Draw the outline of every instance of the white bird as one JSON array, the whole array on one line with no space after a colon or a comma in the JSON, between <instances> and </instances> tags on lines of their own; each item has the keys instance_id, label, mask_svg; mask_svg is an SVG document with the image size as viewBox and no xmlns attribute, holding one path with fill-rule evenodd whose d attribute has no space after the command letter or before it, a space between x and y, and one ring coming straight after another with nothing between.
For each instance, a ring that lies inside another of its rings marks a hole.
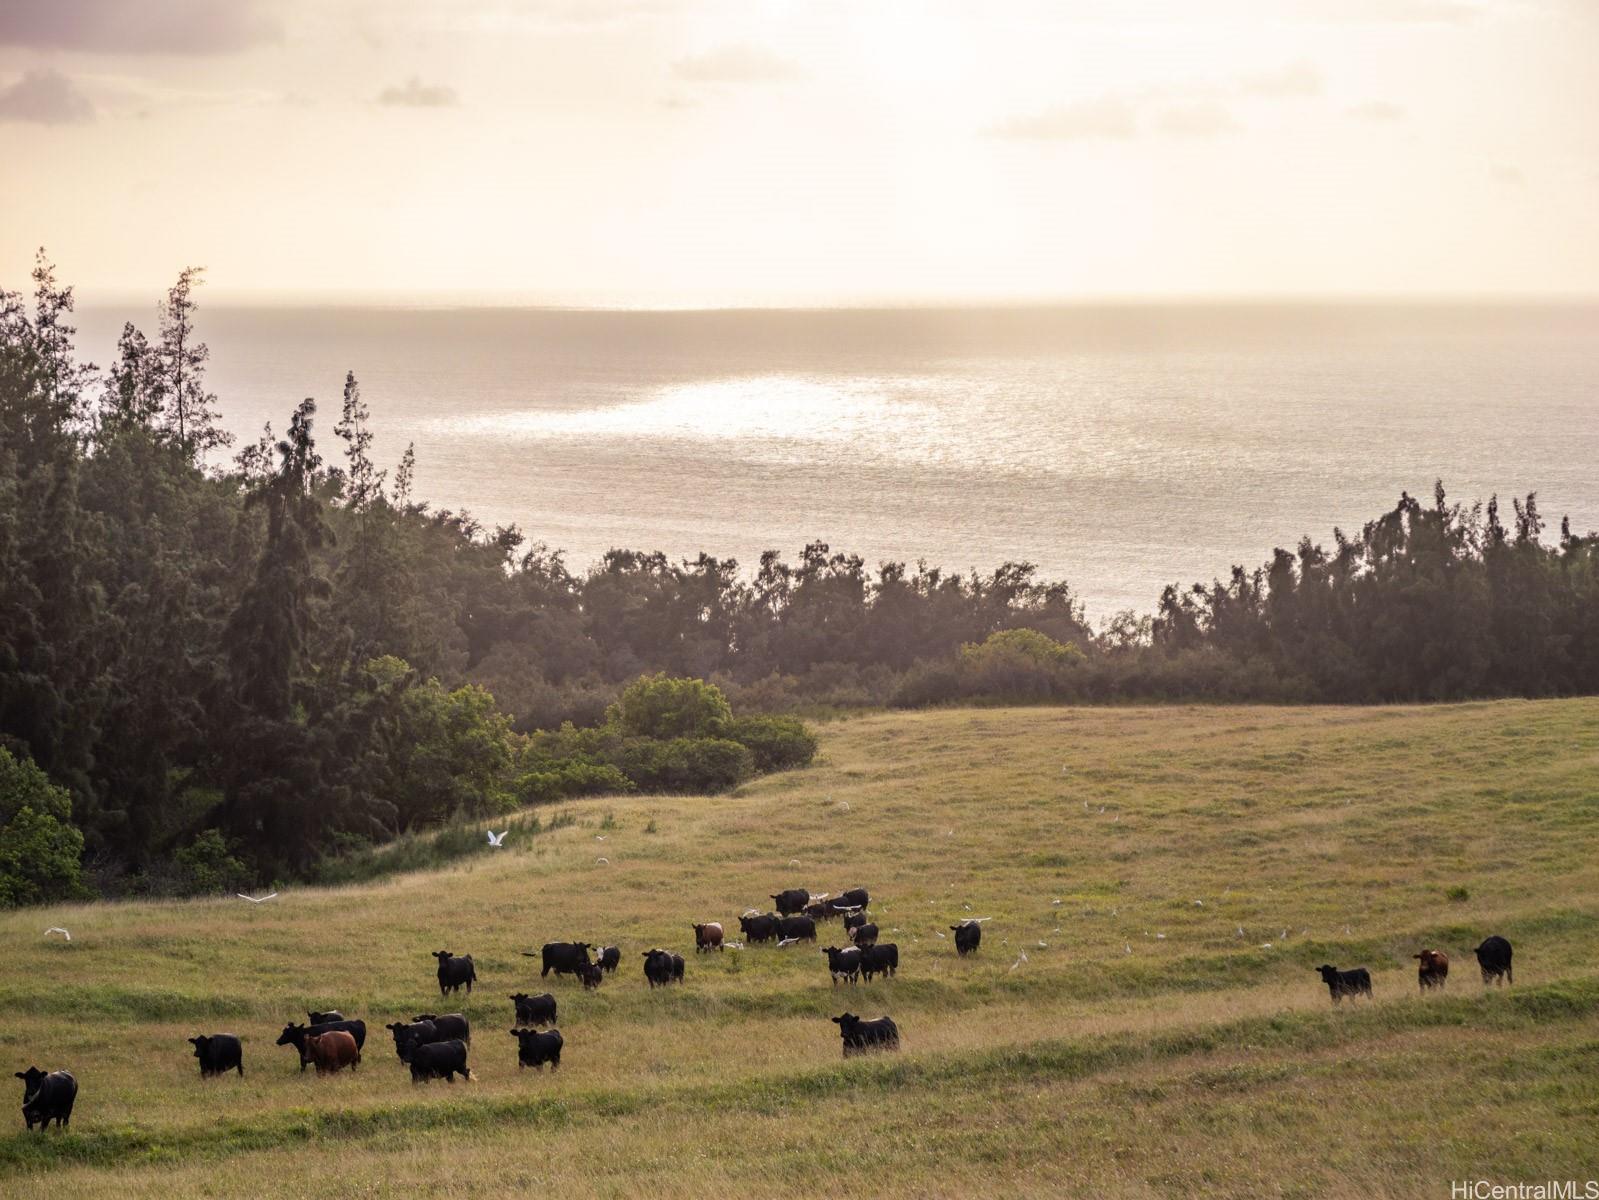
<instances>
[{"instance_id":1,"label":"white bird","mask_svg":"<svg viewBox=\"0 0 1599 1200\"><path fill-rule=\"evenodd\" d=\"M1083 807L1085 811L1089 811L1090 807L1088 800L1083 800Z\"/></svg>"},{"instance_id":2,"label":"white bird","mask_svg":"<svg viewBox=\"0 0 1599 1200\"><path fill-rule=\"evenodd\" d=\"M1098 811L1101 815L1106 811L1105 806L1101 805Z\"/></svg>"},{"instance_id":3,"label":"white bird","mask_svg":"<svg viewBox=\"0 0 1599 1200\"><path fill-rule=\"evenodd\" d=\"M44 935L48 937L53 934L61 934L68 942L72 941L70 932L64 928L58 927L52 927L44 931Z\"/></svg>"},{"instance_id":4,"label":"white bird","mask_svg":"<svg viewBox=\"0 0 1599 1200\"><path fill-rule=\"evenodd\" d=\"M1166 940L1166 935L1163 933L1158 933L1155 935L1157 940Z\"/></svg>"},{"instance_id":5,"label":"white bird","mask_svg":"<svg viewBox=\"0 0 1599 1200\"><path fill-rule=\"evenodd\" d=\"M1113 823L1119 822L1120 813L1113 817Z\"/></svg>"},{"instance_id":6,"label":"white bird","mask_svg":"<svg viewBox=\"0 0 1599 1200\"><path fill-rule=\"evenodd\" d=\"M607 840L605 835L595 835L595 840L600 841Z\"/></svg>"},{"instance_id":7,"label":"white bird","mask_svg":"<svg viewBox=\"0 0 1599 1200\"><path fill-rule=\"evenodd\" d=\"M1261 944L1260 949L1273 949L1273 944L1269 942Z\"/></svg>"},{"instance_id":8,"label":"white bird","mask_svg":"<svg viewBox=\"0 0 1599 1200\"><path fill-rule=\"evenodd\" d=\"M972 907L969 903L963 905L963 909L968 912L972 911Z\"/></svg>"},{"instance_id":9,"label":"white bird","mask_svg":"<svg viewBox=\"0 0 1599 1200\"><path fill-rule=\"evenodd\" d=\"M753 908L745 910L742 916L747 917L759 915L759 910Z\"/></svg>"},{"instance_id":10,"label":"white bird","mask_svg":"<svg viewBox=\"0 0 1599 1200\"><path fill-rule=\"evenodd\" d=\"M1125 953L1128 955L1132 954L1130 943L1125 943L1124 946Z\"/></svg>"},{"instance_id":11,"label":"white bird","mask_svg":"<svg viewBox=\"0 0 1599 1200\"><path fill-rule=\"evenodd\" d=\"M946 837L953 837L956 831L952 828L946 831Z\"/></svg>"},{"instance_id":12,"label":"white bird","mask_svg":"<svg viewBox=\"0 0 1599 1200\"><path fill-rule=\"evenodd\" d=\"M1204 903L1202 899L1195 899L1192 903L1196 906L1204 907Z\"/></svg>"},{"instance_id":13,"label":"white bird","mask_svg":"<svg viewBox=\"0 0 1599 1200\"><path fill-rule=\"evenodd\" d=\"M1288 932L1286 929L1282 929L1279 940L1287 940L1288 936Z\"/></svg>"},{"instance_id":14,"label":"white bird","mask_svg":"<svg viewBox=\"0 0 1599 1200\"><path fill-rule=\"evenodd\" d=\"M497 834L491 831L486 831L488 846L497 848L503 846L504 839L507 835L509 831L508 829Z\"/></svg>"},{"instance_id":15,"label":"white bird","mask_svg":"<svg viewBox=\"0 0 1599 1200\"><path fill-rule=\"evenodd\" d=\"M1244 928L1239 926L1236 931L1236 938L1242 938L1246 936Z\"/></svg>"},{"instance_id":16,"label":"white bird","mask_svg":"<svg viewBox=\"0 0 1599 1200\"><path fill-rule=\"evenodd\" d=\"M800 866L800 861L797 859L791 859L788 865L791 867L796 867Z\"/></svg>"},{"instance_id":17,"label":"white bird","mask_svg":"<svg viewBox=\"0 0 1599 1200\"><path fill-rule=\"evenodd\" d=\"M603 856L596 859L596 865L609 865L609 859Z\"/></svg>"},{"instance_id":18,"label":"white bird","mask_svg":"<svg viewBox=\"0 0 1599 1200\"><path fill-rule=\"evenodd\" d=\"M1048 943L1041 940L1037 942L1038 948L1048 948Z\"/></svg>"},{"instance_id":19,"label":"white bird","mask_svg":"<svg viewBox=\"0 0 1599 1200\"><path fill-rule=\"evenodd\" d=\"M795 937L781 939L777 944L778 948L784 948L796 944L800 939L796 937Z\"/></svg>"},{"instance_id":20,"label":"white bird","mask_svg":"<svg viewBox=\"0 0 1599 1200\"><path fill-rule=\"evenodd\" d=\"M1019 954L1018 958L1009 970L1013 971L1029 961L1028 957L1024 951Z\"/></svg>"},{"instance_id":21,"label":"white bird","mask_svg":"<svg viewBox=\"0 0 1599 1200\"><path fill-rule=\"evenodd\" d=\"M935 931L937 936L941 939L947 940L946 935L941 931Z\"/></svg>"},{"instance_id":22,"label":"white bird","mask_svg":"<svg viewBox=\"0 0 1599 1200\"><path fill-rule=\"evenodd\" d=\"M277 897L278 893L274 892L268 895L258 898L240 893L236 895L240 898L257 904L266 902Z\"/></svg>"},{"instance_id":23,"label":"white bird","mask_svg":"<svg viewBox=\"0 0 1599 1200\"><path fill-rule=\"evenodd\" d=\"M841 801L839 804L840 809L846 812L850 811L850 805L848 801Z\"/></svg>"}]
</instances>

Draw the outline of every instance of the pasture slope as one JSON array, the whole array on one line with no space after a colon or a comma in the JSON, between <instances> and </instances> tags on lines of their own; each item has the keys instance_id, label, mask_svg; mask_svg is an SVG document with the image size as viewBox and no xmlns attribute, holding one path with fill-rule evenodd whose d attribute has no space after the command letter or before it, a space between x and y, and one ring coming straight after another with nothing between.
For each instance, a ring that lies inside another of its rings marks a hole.
<instances>
[{"instance_id":1,"label":"pasture slope","mask_svg":"<svg viewBox=\"0 0 1599 1200\"><path fill-rule=\"evenodd\" d=\"M718 797L604 799L571 806L574 822L443 869L344 889L293 889L259 907L235 900L76 906L7 914L0 921L0 1062L74 1069L82 1091L70 1133L26 1136L12 1099L0 1141L0 1194L135 1198L563 1195L588 1197L1161 1196L1448 1197L1450 1180L1599 1178L1599 700L1365 709L1192 708L971 710L860 717L826 727L819 765ZM758 947L694 956L690 921L735 918L782 885L869 886L883 935L902 949L898 980L834 991L816 949ZM552 977L567 1045L560 1074L517 1073L508 993L543 990L523 949L568 938L622 943L623 969L595 995ZM392 1054L383 1022L439 1008L431 950L474 954L481 985L469 1000L476 1083L414 1087ZM330 1005L373 1028L359 1072L320 1080L272 1043L284 1020ZM903 1053L841 1062L833 1015L847 1009L900 1022ZM247 1074L201 1083L185 1037L218 1030L243 1035ZM1376 1002L1332 1007L1312 968L1324 962L1372 968ZM1516 985L1485 993L1469 950L1496 931L1516 945ZM639 952L655 943L688 953L687 985L649 993ZM1447 949L1454 963L1446 994L1419 997L1411 954L1426 945ZM991 916L980 955L961 961L939 933L965 915Z\"/></svg>"}]
</instances>

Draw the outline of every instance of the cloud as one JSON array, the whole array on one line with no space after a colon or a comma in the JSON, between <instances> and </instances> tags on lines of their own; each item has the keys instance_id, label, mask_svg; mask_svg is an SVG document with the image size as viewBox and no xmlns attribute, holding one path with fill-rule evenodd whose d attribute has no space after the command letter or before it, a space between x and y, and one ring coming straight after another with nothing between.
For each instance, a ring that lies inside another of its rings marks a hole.
<instances>
[{"instance_id":1,"label":"cloud","mask_svg":"<svg viewBox=\"0 0 1599 1200\"><path fill-rule=\"evenodd\" d=\"M67 77L54 70L28 71L19 81L0 91L0 119L54 125L81 123L91 120L94 115L94 107Z\"/></svg>"},{"instance_id":2,"label":"cloud","mask_svg":"<svg viewBox=\"0 0 1599 1200\"><path fill-rule=\"evenodd\" d=\"M282 27L276 18L262 11L262 0L72 0L4 0L0 5L0 45L107 53L215 54L233 52L282 38Z\"/></svg>"},{"instance_id":3,"label":"cloud","mask_svg":"<svg viewBox=\"0 0 1599 1200\"><path fill-rule=\"evenodd\" d=\"M800 77L803 73L797 64L761 47L747 44L730 44L676 61L671 69L678 78L697 83L759 83L787 81Z\"/></svg>"},{"instance_id":4,"label":"cloud","mask_svg":"<svg viewBox=\"0 0 1599 1200\"><path fill-rule=\"evenodd\" d=\"M1358 22L1432 23L1464 24L1483 15L1483 5L1465 0L1321 0L1312 9L1313 14L1330 20Z\"/></svg>"},{"instance_id":5,"label":"cloud","mask_svg":"<svg viewBox=\"0 0 1599 1200\"><path fill-rule=\"evenodd\" d=\"M429 108L451 107L459 103L456 91L449 86L425 84L416 76L412 76L403 86L385 88L378 96L378 103L389 106Z\"/></svg>"},{"instance_id":6,"label":"cloud","mask_svg":"<svg viewBox=\"0 0 1599 1200\"><path fill-rule=\"evenodd\" d=\"M1313 63L1301 60L1280 70L1253 75L1243 79L1243 90L1250 94L1274 98L1288 98L1314 96L1322 92L1323 80L1320 71Z\"/></svg>"},{"instance_id":7,"label":"cloud","mask_svg":"<svg viewBox=\"0 0 1599 1200\"><path fill-rule=\"evenodd\" d=\"M1373 100L1352 106L1346 110L1348 116L1363 120L1378 122L1392 122L1402 120L1406 114L1406 110L1400 105L1385 100Z\"/></svg>"},{"instance_id":8,"label":"cloud","mask_svg":"<svg viewBox=\"0 0 1599 1200\"><path fill-rule=\"evenodd\" d=\"M1105 98L1061 106L1035 114L1013 118L991 131L994 136L1026 140L1065 141L1096 139L1127 139L1136 135L1137 125L1133 108L1127 101L1116 97Z\"/></svg>"},{"instance_id":9,"label":"cloud","mask_svg":"<svg viewBox=\"0 0 1599 1200\"><path fill-rule=\"evenodd\" d=\"M1230 111L1223 105L1211 101L1169 108L1159 116L1158 128L1164 133L1177 137L1210 137L1234 130L1238 127Z\"/></svg>"},{"instance_id":10,"label":"cloud","mask_svg":"<svg viewBox=\"0 0 1599 1200\"><path fill-rule=\"evenodd\" d=\"M1496 164L1490 168L1490 177L1496 182L1503 185L1517 187L1524 185L1526 181L1525 176L1521 169L1512 165L1504 164Z\"/></svg>"}]
</instances>

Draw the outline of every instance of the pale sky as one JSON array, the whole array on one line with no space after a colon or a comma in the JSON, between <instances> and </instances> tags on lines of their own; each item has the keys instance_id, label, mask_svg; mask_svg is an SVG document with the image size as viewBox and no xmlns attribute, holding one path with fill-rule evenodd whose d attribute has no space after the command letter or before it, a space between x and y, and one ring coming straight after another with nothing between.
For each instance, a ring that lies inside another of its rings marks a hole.
<instances>
[{"instance_id":1,"label":"pale sky","mask_svg":"<svg viewBox=\"0 0 1599 1200\"><path fill-rule=\"evenodd\" d=\"M18 288L40 243L83 292L157 294L186 263L206 265L211 298L318 295L417 300L468 298L607 305L788 304L1176 296L1599 295L1599 0L0 0L0 284Z\"/></svg>"}]
</instances>

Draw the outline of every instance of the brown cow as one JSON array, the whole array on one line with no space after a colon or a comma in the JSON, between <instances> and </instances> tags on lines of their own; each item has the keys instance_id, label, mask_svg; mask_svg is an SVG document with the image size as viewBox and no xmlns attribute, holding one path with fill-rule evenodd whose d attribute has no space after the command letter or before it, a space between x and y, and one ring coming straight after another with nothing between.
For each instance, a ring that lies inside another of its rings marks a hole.
<instances>
[{"instance_id":1,"label":"brown cow","mask_svg":"<svg viewBox=\"0 0 1599 1200\"><path fill-rule=\"evenodd\" d=\"M1418 960L1418 978L1420 990L1424 991L1435 988L1441 989L1445 987L1449 970L1449 958L1445 952L1430 949L1426 949L1413 956Z\"/></svg>"},{"instance_id":2,"label":"brown cow","mask_svg":"<svg viewBox=\"0 0 1599 1200\"><path fill-rule=\"evenodd\" d=\"M723 947L723 926L719 923L713 922L705 924L694 924L697 951L702 952L713 949L720 951Z\"/></svg>"},{"instance_id":3,"label":"brown cow","mask_svg":"<svg viewBox=\"0 0 1599 1200\"><path fill-rule=\"evenodd\" d=\"M308 1036L305 1040L306 1047L319 1075L336 1072L346 1067L354 1070L361 1060L361 1054L351 1033L341 1031L331 1031L323 1034Z\"/></svg>"}]
</instances>

